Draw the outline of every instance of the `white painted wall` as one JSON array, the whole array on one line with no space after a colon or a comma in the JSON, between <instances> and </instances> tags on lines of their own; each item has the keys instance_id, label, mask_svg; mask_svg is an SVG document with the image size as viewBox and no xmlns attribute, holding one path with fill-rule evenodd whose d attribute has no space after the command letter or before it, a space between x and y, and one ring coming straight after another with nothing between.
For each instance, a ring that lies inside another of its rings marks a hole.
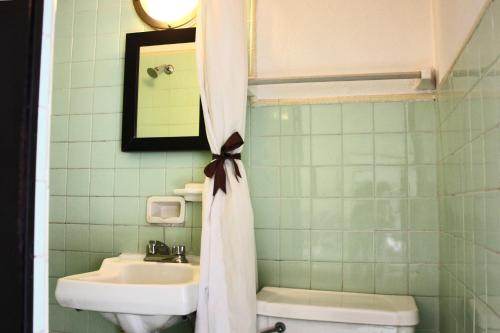
<instances>
[{"instance_id":1,"label":"white painted wall","mask_svg":"<svg viewBox=\"0 0 500 333\"><path fill-rule=\"evenodd\" d=\"M492 0L376 0L255 0L255 33L252 75L263 77L310 75L405 71L411 71L432 67L437 70L438 82L446 75L487 5ZM281 97L296 94L296 89L277 87L253 88L253 92L263 98ZM322 91L313 87L316 91L307 96L338 95L332 89L322 85ZM350 92L355 95L365 93L354 87ZM382 89L379 93L391 93L391 91Z\"/></svg>"},{"instance_id":2,"label":"white painted wall","mask_svg":"<svg viewBox=\"0 0 500 333\"><path fill-rule=\"evenodd\" d=\"M47 333L49 329L48 321L49 313L48 309L49 303L48 291L49 259L49 204L49 164L50 120L52 97L53 48L56 0L44 0L43 17L42 40L40 71L37 134L36 177L35 186L34 255L33 302L33 333Z\"/></svg>"},{"instance_id":3,"label":"white painted wall","mask_svg":"<svg viewBox=\"0 0 500 333\"><path fill-rule=\"evenodd\" d=\"M435 60L439 81L443 78L452 66L462 47L481 16L484 8L491 0L433 0L433 4L435 37Z\"/></svg>"},{"instance_id":4,"label":"white painted wall","mask_svg":"<svg viewBox=\"0 0 500 333\"><path fill-rule=\"evenodd\" d=\"M255 73L258 77L358 73L396 71L412 71L434 66L433 47L432 0L308 0L256 0L256 10Z\"/></svg>"}]
</instances>

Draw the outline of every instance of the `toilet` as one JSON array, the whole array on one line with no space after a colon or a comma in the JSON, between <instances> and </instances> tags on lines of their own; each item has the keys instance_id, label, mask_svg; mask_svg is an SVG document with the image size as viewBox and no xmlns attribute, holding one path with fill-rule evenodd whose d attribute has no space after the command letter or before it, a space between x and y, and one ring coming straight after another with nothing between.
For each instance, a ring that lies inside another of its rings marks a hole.
<instances>
[{"instance_id":1,"label":"toilet","mask_svg":"<svg viewBox=\"0 0 500 333\"><path fill-rule=\"evenodd\" d=\"M257 322L258 332L312 333L415 333L415 326L419 323L418 311L413 297L408 296L366 294L328 291L265 287L257 294ZM285 330L271 330L278 323L284 323Z\"/></svg>"}]
</instances>

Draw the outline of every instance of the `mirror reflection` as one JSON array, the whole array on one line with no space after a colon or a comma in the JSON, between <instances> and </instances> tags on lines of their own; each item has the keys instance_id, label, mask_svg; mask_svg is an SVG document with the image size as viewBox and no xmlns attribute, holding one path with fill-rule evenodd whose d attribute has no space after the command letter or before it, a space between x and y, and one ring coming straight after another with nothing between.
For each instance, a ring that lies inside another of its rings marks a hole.
<instances>
[{"instance_id":1,"label":"mirror reflection","mask_svg":"<svg viewBox=\"0 0 500 333\"><path fill-rule=\"evenodd\" d=\"M194 137L199 135L200 119L199 92L195 51L195 43L178 43L140 47L140 55L138 75L137 131L135 135L139 138L174 137Z\"/></svg>"}]
</instances>

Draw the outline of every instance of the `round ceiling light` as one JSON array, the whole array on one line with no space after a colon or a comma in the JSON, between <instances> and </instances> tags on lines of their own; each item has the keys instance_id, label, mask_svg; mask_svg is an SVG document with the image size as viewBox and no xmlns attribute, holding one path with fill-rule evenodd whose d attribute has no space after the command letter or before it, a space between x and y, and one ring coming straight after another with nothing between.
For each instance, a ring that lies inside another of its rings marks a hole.
<instances>
[{"instance_id":1,"label":"round ceiling light","mask_svg":"<svg viewBox=\"0 0 500 333\"><path fill-rule=\"evenodd\" d=\"M154 28L159 29L177 28L188 25L195 19L197 10L198 0L133 0L134 6L137 13L142 20Z\"/></svg>"}]
</instances>

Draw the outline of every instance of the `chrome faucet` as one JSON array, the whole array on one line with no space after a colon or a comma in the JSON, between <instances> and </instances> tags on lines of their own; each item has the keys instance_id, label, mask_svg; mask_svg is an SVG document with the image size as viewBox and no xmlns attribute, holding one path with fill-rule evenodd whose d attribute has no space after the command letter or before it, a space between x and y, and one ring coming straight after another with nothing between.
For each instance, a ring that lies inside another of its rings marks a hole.
<instances>
[{"instance_id":1,"label":"chrome faucet","mask_svg":"<svg viewBox=\"0 0 500 333\"><path fill-rule=\"evenodd\" d=\"M188 261L185 256L185 245L178 245L173 247L173 253L171 253L170 248L164 243L160 241L156 240L150 240L146 247L146 255L144 261L164 262L177 263L187 263Z\"/></svg>"}]
</instances>

